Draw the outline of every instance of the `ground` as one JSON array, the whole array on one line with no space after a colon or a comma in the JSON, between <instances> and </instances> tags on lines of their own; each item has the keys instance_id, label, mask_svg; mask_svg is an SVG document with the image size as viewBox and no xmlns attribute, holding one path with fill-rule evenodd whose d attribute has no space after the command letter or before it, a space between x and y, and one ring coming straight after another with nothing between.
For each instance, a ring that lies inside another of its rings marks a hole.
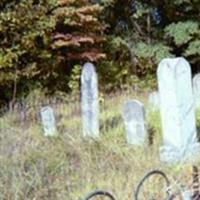
<instances>
[{"instance_id":1,"label":"ground","mask_svg":"<svg viewBox=\"0 0 200 200\"><path fill-rule=\"evenodd\" d=\"M153 169L158 169L162 170L169 176L171 181L174 179L180 180L183 184L190 184L192 179L192 168L191 164L178 164L170 166L160 163L159 156L159 147L162 141L159 113L151 110L147 105L147 101L146 94L139 95L128 92L126 93L117 93L107 96L101 99L100 132L101 137L97 140L87 139L82 139L81 130L80 105L78 100L70 101L67 96L65 101L60 102L53 105L56 117L59 135L52 138L44 137L40 122L39 109L38 105L32 106L28 114L26 121L20 122L18 113L8 113L0 118L0 199L5 200L31 199L38 200L80 200L90 191L96 189L103 189L112 192L115 196L117 200L129 200L133 199L134 191L141 178L149 171ZM133 146L126 144L124 125L121 117L122 103L127 99L139 99L144 103L146 112L146 125L151 139L147 138L146 144L141 147ZM146 189L145 196L146 199L152 191L161 195L162 184L153 181ZM200 163L198 160L195 164L200 167Z\"/></svg>"}]
</instances>

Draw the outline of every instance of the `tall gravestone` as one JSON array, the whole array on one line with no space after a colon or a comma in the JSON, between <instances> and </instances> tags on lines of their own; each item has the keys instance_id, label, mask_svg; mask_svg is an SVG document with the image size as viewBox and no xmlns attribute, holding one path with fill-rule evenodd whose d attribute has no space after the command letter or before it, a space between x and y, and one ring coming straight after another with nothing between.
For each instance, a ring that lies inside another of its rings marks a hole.
<instances>
[{"instance_id":1,"label":"tall gravestone","mask_svg":"<svg viewBox=\"0 0 200 200\"><path fill-rule=\"evenodd\" d=\"M126 137L127 143L135 145L143 145L146 138L145 119L144 108L142 103L136 100L130 100L126 102L125 103L123 107L123 116L125 127L126 133Z\"/></svg>"},{"instance_id":2,"label":"tall gravestone","mask_svg":"<svg viewBox=\"0 0 200 200\"><path fill-rule=\"evenodd\" d=\"M157 72L158 79L158 83L160 98L160 105L161 117L163 133L163 145L160 149L160 154L161 160L170 163L178 161L184 161L193 157L199 150L199 145L197 142L197 136L195 120L194 105L191 80L191 69L189 63L183 58L168 58L162 60L159 65Z\"/></svg>"},{"instance_id":3,"label":"tall gravestone","mask_svg":"<svg viewBox=\"0 0 200 200\"><path fill-rule=\"evenodd\" d=\"M159 97L159 93L156 91L154 91L150 93L148 97L148 102L153 111L159 110L159 106L160 102Z\"/></svg>"},{"instance_id":4,"label":"tall gravestone","mask_svg":"<svg viewBox=\"0 0 200 200\"><path fill-rule=\"evenodd\" d=\"M195 103L195 105L198 109L200 106L200 73L196 74L193 78L193 82L192 80L193 84L193 91Z\"/></svg>"},{"instance_id":5,"label":"tall gravestone","mask_svg":"<svg viewBox=\"0 0 200 200\"><path fill-rule=\"evenodd\" d=\"M53 109L49 106L44 106L46 107L42 107L41 110L42 126L43 124L44 134L46 136L56 136L57 134L56 123L54 114Z\"/></svg>"},{"instance_id":6,"label":"tall gravestone","mask_svg":"<svg viewBox=\"0 0 200 200\"><path fill-rule=\"evenodd\" d=\"M82 70L81 81L81 102L82 116L82 120L83 136L86 137L90 137L95 138L99 137L99 112L98 93L98 85L97 76L94 65L90 63L85 63Z\"/></svg>"}]
</instances>

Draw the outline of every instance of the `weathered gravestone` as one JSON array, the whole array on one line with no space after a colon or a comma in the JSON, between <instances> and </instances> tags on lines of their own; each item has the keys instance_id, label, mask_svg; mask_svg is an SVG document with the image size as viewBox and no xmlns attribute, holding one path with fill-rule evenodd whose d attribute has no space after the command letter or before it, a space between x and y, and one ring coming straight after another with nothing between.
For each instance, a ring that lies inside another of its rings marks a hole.
<instances>
[{"instance_id":1,"label":"weathered gravestone","mask_svg":"<svg viewBox=\"0 0 200 200\"><path fill-rule=\"evenodd\" d=\"M81 78L81 100L82 118L83 136L86 137L91 137L95 138L99 137L99 112L98 93L98 87L97 76L94 65L90 63L86 63L83 67Z\"/></svg>"},{"instance_id":2,"label":"weathered gravestone","mask_svg":"<svg viewBox=\"0 0 200 200\"><path fill-rule=\"evenodd\" d=\"M159 99L159 93L156 91L150 93L148 98L148 102L151 108L151 110L153 110L154 111L159 109L160 100Z\"/></svg>"},{"instance_id":3,"label":"weathered gravestone","mask_svg":"<svg viewBox=\"0 0 200 200\"><path fill-rule=\"evenodd\" d=\"M195 105L198 109L200 106L200 73L196 74L193 78L193 91L195 103Z\"/></svg>"},{"instance_id":4,"label":"weathered gravestone","mask_svg":"<svg viewBox=\"0 0 200 200\"><path fill-rule=\"evenodd\" d=\"M160 103L161 117L163 133L163 145L160 149L161 160L167 162L171 163L177 161L184 161L193 157L199 150L199 145L197 142L197 137L195 120L194 107L194 103L192 91L191 76L191 69L189 63L183 58L172 58L174 59L166 58L168 59L163 59L159 65L157 72L160 98Z\"/></svg>"},{"instance_id":5,"label":"weathered gravestone","mask_svg":"<svg viewBox=\"0 0 200 200\"><path fill-rule=\"evenodd\" d=\"M41 110L42 126L43 124L44 134L46 136L56 136L57 134L56 123L53 110L51 107L47 106L43 107L42 106Z\"/></svg>"},{"instance_id":6,"label":"weathered gravestone","mask_svg":"<svg viewBox=\"0 0 200 200\"><path fill-rule=\"evenodd\" d=\"M125 103L123 107L123 116L125 127L126 133L126 137L127 143L135 145L142 145L144 142L146 138L146 133L144 115L144 108L142 103L136 100L132 100L125 102Z\"/></svg>"}]
</instances>

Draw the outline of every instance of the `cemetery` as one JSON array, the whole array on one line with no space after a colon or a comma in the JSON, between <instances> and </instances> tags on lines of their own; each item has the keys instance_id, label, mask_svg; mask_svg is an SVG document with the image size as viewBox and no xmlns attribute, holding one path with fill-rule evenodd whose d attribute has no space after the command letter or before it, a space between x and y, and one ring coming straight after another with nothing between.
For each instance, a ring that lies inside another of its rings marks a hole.
<instances>
[{"instance_id":1,"label":"cemetery","mask_svg":"<svg viewBox=\"0 0 200 200\"><path fill-rule=\"evenodd\" d=\"M151 195L153 199L176 199L172 190L176 188L176 195L184 199L199 199L199 190L198 173L200 147L197 132L198 96L195 91L198 75L192 79L190 63L182 57L170 59L166 58L161 61L157 70L158 90L140 96L129 90L111 97L105 97L104 102L99 102L98 93L98 76L95 67L92 63L85 63L82 70L81 81L81 96L75 100L66 101L57 99L44 100L37 105L16 105L13 110L8 111L0 118L1 134L0 144L1 148L1 184L9 183L16 184L1 192L2 199L11 197L5 195L17 190L16 185L18 181L19 192L15 194L21 199L24 194L39 195L49 196L52 198L61 199L68 195L69 199L80 199L90 191L95 190L83 200L96 199L99 195L113 200L120 199L150 199ZM152 179L148 184L143 186L143 182L147 183L151 174ZM7 179L12 170L12 180ZM44 188L48 191L52 191L51 195L45 192ZM107 191L112 191L117 197ZM7 162L6 169L3 163ZM157 174L162 176L156 178ZM183 189L178 188L180 184ZM148 174L142 179L145 173ZM164 74L168 74L167 79ZM144 192L140 189L144 187ZM150 194L153 190L155 194ZM169 181L168 176L172 177Z\"/></svg>"},{"instance_id":2,"label":"cemetery","mask_svg":"<svg viewBox=\"0 0 200 200\"><path fill-rule=\"evenodd\" d=\"M119 0L0 0L0 7L0 194L0 200L200 200L200 23L199 19L200 7L200 1L174 0L174 1Z\"/></svg>"}]
</instances>

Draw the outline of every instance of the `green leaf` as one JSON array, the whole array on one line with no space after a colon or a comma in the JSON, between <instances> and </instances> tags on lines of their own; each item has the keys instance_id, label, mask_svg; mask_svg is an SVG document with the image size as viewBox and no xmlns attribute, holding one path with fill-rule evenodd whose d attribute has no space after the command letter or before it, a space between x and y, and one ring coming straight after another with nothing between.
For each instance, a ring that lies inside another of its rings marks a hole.
<instances>
[{"instance_id":1,"label":"green leaf","mask_svg":"<svg viewBox=\"0 0 200 200\"><path fill-rule=\"evenodd\" d=\"M199 30L200 31L198 22L190 21L185 21L187 22L183 22L173 23L166 27L165 30L166 36L169 36L173 38L176 45L179 46L187 43L193 38L195 34L199 34Z\"/></svg>"},{"instance_id":2,"label":"green leaf","mask_svg":"<svg viewBox=\"0 0 200 200\"><path fill-rule=\"evenodd\" d=\"M188 56L194 55L199 56L200 54L200 40L196 40L191 42L190 43L188 47L185 52L185 55Z\"/></svg>"}]
</instances>

